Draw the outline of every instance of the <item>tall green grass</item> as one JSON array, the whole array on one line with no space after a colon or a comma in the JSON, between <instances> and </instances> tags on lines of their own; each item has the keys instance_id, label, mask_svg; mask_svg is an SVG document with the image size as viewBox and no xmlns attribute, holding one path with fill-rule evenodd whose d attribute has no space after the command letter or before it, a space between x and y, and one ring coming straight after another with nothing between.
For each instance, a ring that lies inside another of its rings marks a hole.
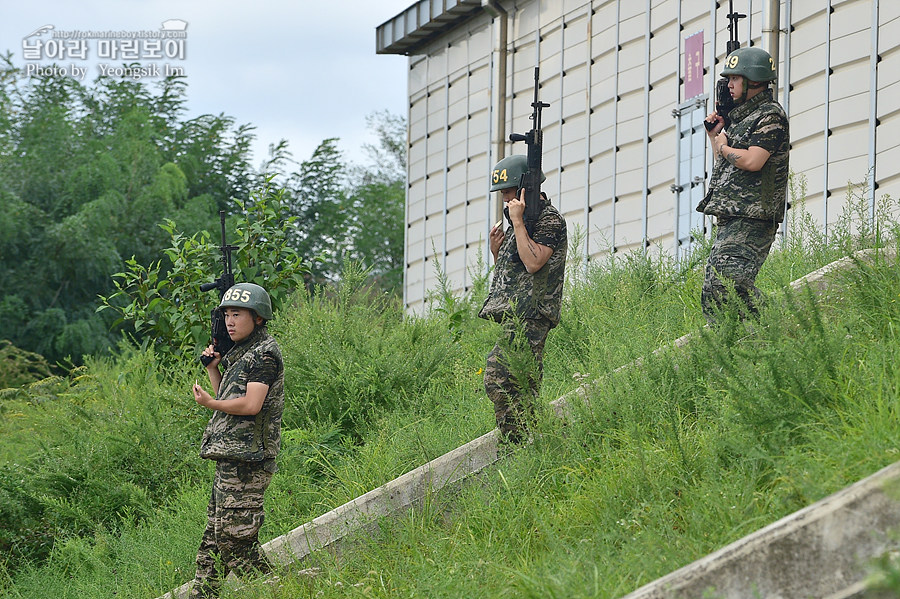
<instances>
[{"instance_id":1,"label":"tall green grass","mask_svg":"<svg viewBox=\"0 0 900 599\"><path fill-rule=\"evenodd\" d=\"M361 535L353 547L336 556L322 551L301 566L318 573L286 576L276 597L617 597L811 503L895 461L900 451L898 347L895 336L900 319L900 279L897 264L881 255L873 264L859 262L855 270L837 277L833 291L822 301L807 293L775 292L758 323L733 322L703 334L690 346L646 358L640 367L607 376L568 426L548 419L535 441L453 496L431 497L424 508L395 519L381 520L378 535ZM240 592L241 597L268 597L269 589Z\"/></svg>"},{"instance_id":2,"label":"tall green grass","mask_svg":"<svg viewBox=\"0 0 900 599\"><path fill-rule=\"evenodd\" d=\"M279 586L250 582L232 597L617 597L893 462L899 453L897 329L900 325L900 279L896 263L882 256L838 277L824 298L784 290L786 283L855 249L883 244L898 232L887 208L879 212L878 227L857 223L853 211L866 194L848 200L847 225L823 237L795 205L796 232L766 262L758 282L769 298L758 322L727 320L680 350L652 351L685 333L700 330L699 291L707 247L682 263L651 254L593 263L570 273L562 322L547 340L543 402L576 388L584 376L599 380L567 425L545 414L533 443L517 451L455 493L429 497L423 508L379 523L336 556L324 550L282 573ZM154 597L189 580L205 517L211 468L195 454L208 414L193 402L188 387L201 373L193 359L163 366L153 354L124 350L119 360L89 362L78 375L0 394L0 538L6 558L0 567L0 592L8 597ZM497 334L496 325L475 318L481 296L453 297L442 277L429 317L408 317L396 303L369 296L350 270L340 288L297 297L271 324L286 356L288 394L280 468L268 493L264 540L275 537L493 428L493 413L481 387L483 361ZM641 368L613 370L642 356Z\"/></svg>"}]
</instances>

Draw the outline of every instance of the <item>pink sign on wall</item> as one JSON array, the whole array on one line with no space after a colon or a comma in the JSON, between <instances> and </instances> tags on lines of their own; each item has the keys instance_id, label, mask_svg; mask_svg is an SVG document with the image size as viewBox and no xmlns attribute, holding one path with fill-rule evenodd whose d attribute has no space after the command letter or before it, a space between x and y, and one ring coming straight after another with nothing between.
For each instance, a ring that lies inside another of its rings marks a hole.
<instances>
[{"instance_id":1,"label":"pink sign on wall","mask_svg":"<svg viewBox=\"0 0 900 599\"><path fill-rule=\"evenodd\" d=\"M701 95L704 89L703 82L704 77L703 68L704 61L703 57L704 43L704 37L703 30L686 38L684 44L684 99L686 100Z\"/></svg>"}]
</instances>

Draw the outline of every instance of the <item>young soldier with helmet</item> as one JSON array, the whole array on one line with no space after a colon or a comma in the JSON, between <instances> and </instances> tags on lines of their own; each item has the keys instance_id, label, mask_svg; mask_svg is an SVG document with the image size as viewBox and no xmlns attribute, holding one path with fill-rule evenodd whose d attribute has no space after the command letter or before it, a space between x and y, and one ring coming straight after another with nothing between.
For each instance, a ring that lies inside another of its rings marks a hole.
<instances>
[{"instance_id":1,"label":"young soldier with helmet","mask_svg":"<svg viewBox=\"0 0 900 599\"><path fill-rule=\"evenodd\" d=\"M490 292L478 316L501 323L502 332L499 340L487 357L484 378L485 391L494 404L496 421L503 440L518 443L526 439L528 422L533 414L542 376L542 358L545 341L550 329L557 325L559 321L568 242L566 221L545 195L541 193L542 207L538 219L528 231L524 220L525 206L525 189L519 194L518 182L527 169L526 156L514 155L501 160L492 171L490 191L499 191L505 205L504 214L509 224L505 229L500 222L489 231L489 244L495 263ZM523 362L529 365L526 381L519 376Z\"/></svg>"},{"instance_id":2,"label":"young soldier with helmet","mask_svg":"<svg viewBox=\"0 0 900 599\"><path fill-rule=\"evenodd\" d=\"M207 511L208 521L197 555L197 570L190 597L217 597L221 581L231 570L238 574L270 571L257 537L264 518L263 495L276 469L275 459L280 447L281 421L284 403L284 366L279 346L267 330L266 323L273 316L270 298L266 290L255 284L237 283L226 291L218 308L222 311L229 336L235 344L224 357L211 345L204 350L204 355L213 358L206 367L215 398L196 383L191 390L198 404L213 410L201 443L201 457L216 461L216 471Z\"/></svg>"},{"instance_id":3,"label":"young soldier with helmet","mask_svg":"<svg viewBox=\"0 0 900 599\"><path fill-rule=\"evenodd\" d=\"M737 48L728 55L722 75L728 77L728 86L735 104L727 116L731 122L726 132L724 118L713 111L705 121L712 124L708 134L716 160L706 195L696 210L716 217L717 233L708 261L701 297L702 309L708 321L713 322L715 315L727 299L731 284L742 303L741 316L757 314L761 294L755 285L755 279L770 250L779 224L784 217L789 164L789 124L784 110L774 98L769 84L776 79L775 62L767 52L758 47Z\"/></svg>"}]
</instances>

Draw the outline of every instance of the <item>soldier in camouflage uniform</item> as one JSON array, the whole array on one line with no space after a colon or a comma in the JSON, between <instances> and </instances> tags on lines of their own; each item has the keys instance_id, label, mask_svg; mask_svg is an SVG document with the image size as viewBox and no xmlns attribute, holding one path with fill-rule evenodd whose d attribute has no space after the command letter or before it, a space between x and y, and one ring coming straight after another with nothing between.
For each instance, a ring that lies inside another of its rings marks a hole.
<instances>
[{"instance_id":1,"label":"soldier in camouflage uniform","mask_svg":"<svg viewBox=\"0 0 900 599\"><path fill-rule=\"evenodd\" d=\"M489 294L479 314L483 318L502 323L502 332L499 340L487 357L484 378L486 393L494 404L496 421L503 440L519 444L526 438L528 422L533 416L542 377L542 360L544 344L550 329L557 325L559 320L567 251L567 222L545 195L541 193L542 209L530 235L524 224L524 190L516 198L520 176L528 169L526 156L516 155L501 160L492 171L491 191L500 191L502 200L506 205L504 213L509 223L505 231L499 222L489 232L490 248L496 264Z\"/></svg>"},{"instance_id":2,"label":"soldier in camouflage uniform","mask_svg":"<svg viewBox=\"0 0 900 599\"><path fill-rule=\"evenodd\" d=\"M755 285L755 279L770 250L779 224L784 217L789 164L789 126L785 111L775 99L769 85L776 77L775 63L767 52L759 48L750 47L736 49L726 59L726 67L721 73L729 79L728 85L736 106L727 114L731 121L726 134L724 118L713 111L705 120L716 125L707 132L717 159L705 197L696 210L716 217L717 233L708 261L701 297L703 313L709 322L714 322L715 316L727 299L732 285L737 296L742 301L741 316L757 314L761 294Z\"/></svg>"},{"instance_id":3,"label":"soldier in camouflage uniform","mask_svg":"<svg viewBox=\"0 0 900 599\"><path fill-rule=\"evenodd\" d=\"M206 368L215 398L195 383L192 390L197 403L213 410L201 443L201 457L216 461L216 471L207 511L208 521L197 555L197 570L190 597L216 597L222 579L229 573L269 572L270 568L261 551L258 534L264 520L263 495L276 469L275 459L280 447L281 421L284 403L284 366L279 346L267 330L266 323L273 315L269 295L261 286L239 282L226 292L219 307L223 312L229 336L235 344L224 357L209 346L203 354L214 358ZM218 367L221 362L224 373Z\"/></svg>"}]
</instances>

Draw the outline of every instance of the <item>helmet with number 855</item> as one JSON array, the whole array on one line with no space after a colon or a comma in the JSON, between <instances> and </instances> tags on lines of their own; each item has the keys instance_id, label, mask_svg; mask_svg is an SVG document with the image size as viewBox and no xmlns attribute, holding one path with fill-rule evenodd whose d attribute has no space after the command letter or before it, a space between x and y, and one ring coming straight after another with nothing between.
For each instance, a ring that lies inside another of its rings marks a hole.
<instances>
[{"instance_id":1,"label":"helmet with number 855","mask_svg":"<svg viewBox=\"0 0 900 599\"><path fill-rule=\"evenodd\" d=\"M219 306L219 309L230 307L245 308L253 310L256 314L266 320L270 320L273 316L272 304L269 295L263 287L252 283L237 283L226 291Z\"/></svg>"}]
</instances>

